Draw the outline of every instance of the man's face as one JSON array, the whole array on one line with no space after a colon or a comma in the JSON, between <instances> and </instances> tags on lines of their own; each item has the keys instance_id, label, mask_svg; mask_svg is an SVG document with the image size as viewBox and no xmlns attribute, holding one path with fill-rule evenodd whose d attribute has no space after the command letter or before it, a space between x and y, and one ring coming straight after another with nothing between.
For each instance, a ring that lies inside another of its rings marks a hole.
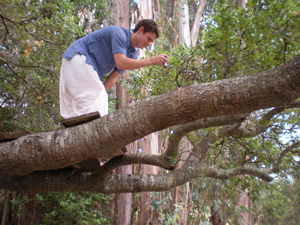
<instances>
[{"instance_id":1,"label":"man's face","mask_svg":"<svg viewBox=\"0 0 300 225\"><path fill-rule=\"evenodd\" d=\"M155 41L157 37L155 32L145 32L144 34L143 30L145 29L140 29L144 27L141 27L138 31L137 47L142 49L149 46L149 45Z\"/></svg>"}]
</instances>

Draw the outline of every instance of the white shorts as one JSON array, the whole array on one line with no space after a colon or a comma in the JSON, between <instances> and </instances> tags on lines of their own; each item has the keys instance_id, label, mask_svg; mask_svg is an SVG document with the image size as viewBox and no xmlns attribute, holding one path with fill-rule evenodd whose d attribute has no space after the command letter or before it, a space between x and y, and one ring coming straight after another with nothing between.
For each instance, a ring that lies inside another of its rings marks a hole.
<instances>
[{"instance_id":1,"label":"white shorts","mask_svg":"<svg viewBox=\"0 0 300 225\"><path fill-rule=\"evenodd\" d=\"M108 113L108 96L104 86L93 67L85 62L86 57L82 55L76 55L70 60L63 58L61 67L60 76L59 92L60 104L60 112L61 116L65 119L89 113L98 111L102 117Z\"/></svg>"}]
</instances>

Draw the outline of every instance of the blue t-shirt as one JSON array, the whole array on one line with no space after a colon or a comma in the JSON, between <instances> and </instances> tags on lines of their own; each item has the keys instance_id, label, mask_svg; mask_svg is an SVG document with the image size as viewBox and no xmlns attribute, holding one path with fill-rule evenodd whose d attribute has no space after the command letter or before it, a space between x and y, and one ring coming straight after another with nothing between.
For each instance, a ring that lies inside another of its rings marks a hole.
<instances>
[{"instance_id":1,"label":"blue t-shirt","mask_svg":"<svg viewBox=\"0 0 300 225\"><path fill-rule=\"evenodd\" d=\"M98 74L99 78L102 80L103 76L109 73L114 69L118 71L121 74L123 74L124 70L117 70L113 55L118 53L123 54L129 58L136 58L136 49L131 46L130 40L131 36L131 32L119 26L109 26L93 32L82 38L72 43L64 53L63 57L70 60L77 54L86 56L86 63L91 64Z\"/></svg>"}]
</instances>

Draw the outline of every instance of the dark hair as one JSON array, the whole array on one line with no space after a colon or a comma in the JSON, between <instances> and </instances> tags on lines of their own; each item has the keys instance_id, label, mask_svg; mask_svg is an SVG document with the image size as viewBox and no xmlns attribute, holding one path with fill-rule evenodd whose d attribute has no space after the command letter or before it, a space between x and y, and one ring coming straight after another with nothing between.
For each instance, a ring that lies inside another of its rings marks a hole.
<instances>
[{"instance_id":1,"label":"dark hair","mask_svg":"<svg viewBox=\"0 0 300 225\"><path fill-rule=\"evenodd\" d=\"M156 35L158 39L159 35L159 30L157 25L155 21L151 19L144 19L140 21L139 21L137 25L136 26L133 31L134 33L138 31L140 27L144 26L144 32L142 33L150 32L154 32Z\"/></svg>"}]
</instances>

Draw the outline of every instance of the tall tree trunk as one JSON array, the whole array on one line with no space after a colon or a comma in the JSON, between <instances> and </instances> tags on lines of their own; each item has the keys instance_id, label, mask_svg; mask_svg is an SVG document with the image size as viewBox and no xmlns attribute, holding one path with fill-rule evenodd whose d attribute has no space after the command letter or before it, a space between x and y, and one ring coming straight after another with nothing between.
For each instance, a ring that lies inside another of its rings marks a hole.
<instances>
[{"instance_id":1,"label":"tall tree trunk","mask_svg":"<svg viewBox=\"0 0 300 225\"><path fill-rule=\"evenodd\" d=\"M138 0L138 7L140 14L140 19L153 19L153 4L152 0Z\"/></svg>"},{"instance_id":2,"label":"tall tree trunk","mask_svg":"<svg viewBox=\"0 0 300 225\"><path fill-rule=\"evenodd\" d=\"M235 207L238 207L239 209L236 214L236 219L239 225L251 225L251 222L250 217L251 217L249 212L243 210L241 207L242 207L248 210L249 211L250 201L249 197L247 195L248 190L247 192L247 190L242 192L237 191L238 193L236 194Z\"/></svg>"},{"instance_id":3,"label":"tall tree trunk","mask_svg":"<svg viewBox=\"0 0 300 225\"><path fill-rule=\"evenodd\" d=\"M11 192L9 191L4 191L4 205L2 215L1 225L5 225L9 223L8 218L9 218L10 204L11 196Z\"/></svg>"},{"instance_id":4,"label":"tall tree trunk","mask_svg":"<svg viewBox=\"0 0 300 225\"><path fill-rule=\"evenodd\" d=\"M201 18L205 11L205 7L207 2L205 1L207 0L201 0L196 12L196 16L195 14L194 19L195 17L191 33L191 44L194 48L195 47L197 42L199 33Z\"/></svg>"},{"instance_id":5,"label":"tall tree trunk","mask_svg":"<svg viewBox=\"0 0 300 225\"><path fill-rule=\"evenodd\" d=\"M150 192L143 192L145 193L141 193L140 204L141 207L138 219L138 224L149 224L150 212L151 212L150 205ZM158 133L152 133L145 137L142 141L142 150L144 154L158 154L159 152ZM140 15L140 19L153 19L153 4L152 0L138 0L138 7ZM141 173L144 174L157 174L159 168L155 167L146 165L142 165L141 168ZM139 51L140 58L141 58L145 57L145 53L144 49Z\"/></svg>"},{"instance_id":6,"label":"tall tree trunk","mask_svg":"<svg viewBox=\"0 0 300 225\"><path fill-rule=\"evenodd\" d=\"M236 4L236 6L240 7L245 8L248 1L249 0L231 0L232 4Z\"/></svg>"},{"instance_id":7,"label":"tall tree trunk","mask_svg":"<svg viewBox=\"0 0 300 225\"><path fill-rule=\"evenodd\" d=\"M179 44L189 47L191 46L191 38L189 24L189 12L188 1L186 0L180 0L178 6L177 10L178 14L178 20ZM174 189L172 194L174 195L172 199L175 199L175 205L181 204L186 201L185 200L186 194L185 196L184 188L181 186ZM180 224L184 224L186 220L185 221L186 208L184 212L178 212L182 215L180 215L181 219ZM182 160L184 161L187 157L187 155L183 155L181 159ZM177 166L181 167L183 163L179 162ZM188 192L188 184L187 187L186 185L187 189L186 191Z\"/></svg>"},{"instance_id":8,"label":"tall tree trunk","mask_svg":"<svg viewBox=\"0 0 300 225\"><path fill-rule=\"evenodd\" d=\"M178 14L178 24L179 40L179 44L183 45L189 48L191 45L195 46L196 44L200 26L200 21L207 2L202 0L198 7L194 22L193 24L192 33L190 32L189 19L189 8L187 0L180 0L177 10ZM178 205L180 204L184 206L184 210L177 212L180 216L181 220L177 222L181 224L187 224L187 217L189 210L189 206L188 202L190 194L189 181L185 186L181 186L174 189L172 195L173 193L173 199L175 199L175 204ZM187 153L182 153L181 159L182 161L178 163L178 167L181 167L183 163L187 158L189 154L187 152L190 148L190 143L185 139L183 150Z\"/></svg>"},{"instance_id":9,"label":"tall tree trunk","mask_svg":"<svg viewBox=\"0 0 300 225\"><path fill-rule=\"evenodd\" d=\"M132 202L133 197L132 193L122 193L115 195L115 214L117 217L114 223L116 225L127 225L131 224L131 220ZM127 29L131 28L130 27L129 22L129 0L123 0L121 1L113 0L113 13L111 23L110 25L118 25ZM116 94L118 102L117 105L117 110L126 106L130 103L130 98L126 90L122 87L121 82L117 82L116 87ZM132 166L124 166L117 169L115 173L122 174L132 174ZM133 153L133 145L131 144L126 146L128 153ZM123 77L129 76L129 72L125 70Z\"/></svg>"},{"instance_id":10,"label":"tall tree trunk","mask_svg":"<svg viewBox=\"0 0 300 225\"><path fill-rule=\"evenodd\" d=\"M138 224L149 224L149 220L151 212L150 205L150 192L142 192L141 195L140 203L141 207L138 220ZM142 149L144 154L158 154L159 152L158 133L152 133L144 138L143 141L143 147ZM142 165L141 170L142 174L157 174L158 172L158 168L152 166Z\"/></svg>"},{"instance_id":11,"label":"tall tree trunk","mask_svg":"<svg viewBox=\"0 0 300 225\"><path fill-rule=\"evenodd\" d=\"M179 3L178 7L178 11L179 31L179 40L180 44L190 47L191 43L189 23L189 12L188 1L186 0L180 0Z\"/></svg>"}]
</instances>

